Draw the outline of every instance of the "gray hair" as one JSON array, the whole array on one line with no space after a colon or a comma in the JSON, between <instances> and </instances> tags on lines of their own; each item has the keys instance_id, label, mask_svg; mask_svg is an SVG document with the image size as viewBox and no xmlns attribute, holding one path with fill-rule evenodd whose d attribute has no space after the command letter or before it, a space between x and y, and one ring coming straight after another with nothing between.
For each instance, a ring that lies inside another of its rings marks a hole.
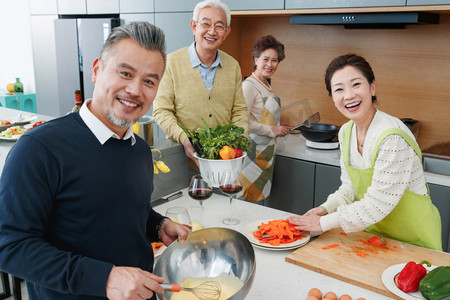
<instances>
[{"instance_id":1,"label":"gray hair","mask_svg":"<svg viewBox=\"0 0 450 300\"><path fill-rule=\"evenodd\" d=\"M165 36L163 31L159 28L147 22L131 22L131 23L114 28L109 35L102 48L100 57L102 60L106 60L109 52L114 48L115 44L121 40L126 39L132 39L140 44L144 48L148 50L155 51L159 51L163 57L165 64L166 60L166 53Z\"/></svg>"},{"instance_id":2,"label":"gray hair","mask_svg":"<svg viewBox=\"0 0 450 300\"><path fill-rule=\"evenodd\" d=\"M226 27L229 27L231 24L231 15L229 7L224 3L219 0L204 0L204 1L197 3L197 4L194 9L193 16L193 21L198 22L199 13L202 8L209 7L215 7L220 8L225 12L226 16Z\"/></svg>"}]
</instances>

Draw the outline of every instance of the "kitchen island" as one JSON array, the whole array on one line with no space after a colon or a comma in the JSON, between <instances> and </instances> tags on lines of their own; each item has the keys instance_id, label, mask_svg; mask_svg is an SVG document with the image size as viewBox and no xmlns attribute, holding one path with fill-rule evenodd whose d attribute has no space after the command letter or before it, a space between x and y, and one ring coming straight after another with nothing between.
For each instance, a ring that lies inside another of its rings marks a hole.
<instances>
[{"instance_id":1,"label":"kitchen island","mask_svg":"<svg viewBox=\"0 0 450 300\"><path fill-rule=\"evenodd\" d=\"M361 297L368 299L393 299L374 292L292 264L285 261L286 256L295 250L278 251L261 249L254 247L256 259L256 271L253 284L246 299L252 300L269 299L306 299L309 290L314 287L320 289L324 295L328 291L334 291L338 296L348 294L354 299ZM169 207L180 206L187 208L193 222L198 222L206 228L213 227L224 227L236 230L243 233L246 226L254 221L285 218L293 214L283 211L274 209L260 205L233 199L232 208L227 197L214 193L208 200L203 201L203 208L201 208L199 202L189 197L185 188L182 197L154 207L159 213L164 214ZM241 220L239 224L230 226L222 224L222 218L227 217L231 214Z\"/></svg>"}]
</instances>

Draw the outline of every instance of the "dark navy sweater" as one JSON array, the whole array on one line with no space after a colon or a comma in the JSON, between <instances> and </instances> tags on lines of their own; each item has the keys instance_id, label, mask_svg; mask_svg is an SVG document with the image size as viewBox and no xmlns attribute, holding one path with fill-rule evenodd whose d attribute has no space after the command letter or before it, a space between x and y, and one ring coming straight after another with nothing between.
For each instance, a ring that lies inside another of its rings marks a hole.
<instances>
[{"instance_id":1,"label":"dark navy sweater","mask_svg":"<svg viewBox=\"0 0 450 300\"><path fill-rule=\"evenodd\" d=\"M26 280L30 299L84 299L106 299L106 281L113 266L132 266L152 271L153 265L153 254L150 242L157 240L156 228L163 218L151 208L150 201L153 188L153 168L151 151L147 143L138 137L135 145L131 146L130 140L110 139L102 146L83 121L78 112L45 123L23 135L9 153L0 182L0 269Z\"/></svg>"}]
</instances>

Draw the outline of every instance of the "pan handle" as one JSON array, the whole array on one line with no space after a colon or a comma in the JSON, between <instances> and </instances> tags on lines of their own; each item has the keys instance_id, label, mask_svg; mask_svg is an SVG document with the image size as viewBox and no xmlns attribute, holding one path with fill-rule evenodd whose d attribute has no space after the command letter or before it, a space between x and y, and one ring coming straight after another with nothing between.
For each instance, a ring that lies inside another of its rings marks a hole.
<instances>
[{"instance_id":1,"label":"pan handle","mask_svg":"<svg viewBox=\"0 0 450 300\"><path fill-rule=\"evenodd\" d=\"M289 131L296 130L300 130L300 128L304 125L301 124L290 128L289 127Z\"/></svg>"}]
</instances>

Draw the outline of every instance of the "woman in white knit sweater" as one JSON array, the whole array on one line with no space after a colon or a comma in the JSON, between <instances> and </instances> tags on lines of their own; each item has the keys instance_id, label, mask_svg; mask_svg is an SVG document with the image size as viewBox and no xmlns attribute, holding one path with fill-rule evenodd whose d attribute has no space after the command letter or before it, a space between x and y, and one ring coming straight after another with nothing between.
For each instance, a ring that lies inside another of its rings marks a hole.
<instances>
[{"instance_id":1,"label":"woman in white knit sweater","mask_svg":"<svg viewBox=\"0 0 450 300\"><path fill-rule=\"evenodd\" d=\"M375 79L372 69L365 59L352 53L335 58L329 65L325 75L326 87L338 110L351 120L342 126L339 132L339 139L341 150L341 178L342 184L338 190L329 196L325 203L310 210L302 216L291 217L290 222L297 225L300 229L315 232L321 232L340 227L346 232L353 232L362 230L433 249L442 250L440 214L430 200L427 184L424 177L421 159L421 152L412 133L400 120L376 109L374 105L375 101Z\"/></svg>"}]
</instances>

